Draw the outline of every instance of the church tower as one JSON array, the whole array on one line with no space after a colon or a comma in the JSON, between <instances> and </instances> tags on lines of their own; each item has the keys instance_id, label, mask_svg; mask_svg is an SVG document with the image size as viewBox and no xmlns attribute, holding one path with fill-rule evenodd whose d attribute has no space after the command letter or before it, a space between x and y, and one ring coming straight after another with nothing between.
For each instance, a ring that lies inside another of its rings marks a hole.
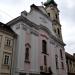
<instances>
[{"instance_id":1,"label":"church tower","mask_svg":"<svg viewBox=\"0 0 75 75\"><path fill-rule=\"evenodd\" d=\"M52 21L53 30L55 34L57 37L58 38L62 40L61 27L61 25L59 19L59 10L58 10L56 2L53 0L46 0L48 1L44 3L45 8Z\"/></svg>"}]
</instances>

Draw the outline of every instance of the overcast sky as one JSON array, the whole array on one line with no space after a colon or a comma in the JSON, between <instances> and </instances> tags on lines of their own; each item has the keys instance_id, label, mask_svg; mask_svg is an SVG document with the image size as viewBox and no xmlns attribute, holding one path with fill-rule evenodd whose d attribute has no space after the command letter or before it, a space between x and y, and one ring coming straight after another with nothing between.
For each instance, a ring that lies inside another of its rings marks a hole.
<instances>
[{"instance_id":1,"label":"overcast sky","mask_svg":"<svg viewBox=\"0 0 75 75\"><path fill-rule=\"evenodd\" d=\"M74 22L75 18L75 0L55 0L58 5L58 7L60 11L60 22L62 26L62 29L63 39L66 45L65 47L66 51L72 54L75 53L75 20ZM34 3L34 4L39 5L41 5L41 2L45 2L47 0L0 0L0 20L1 22L6 23L11 20L20 15L21 12L25 10L28 11L30 10L30 5Z\"/></svg>"}]
</instances>

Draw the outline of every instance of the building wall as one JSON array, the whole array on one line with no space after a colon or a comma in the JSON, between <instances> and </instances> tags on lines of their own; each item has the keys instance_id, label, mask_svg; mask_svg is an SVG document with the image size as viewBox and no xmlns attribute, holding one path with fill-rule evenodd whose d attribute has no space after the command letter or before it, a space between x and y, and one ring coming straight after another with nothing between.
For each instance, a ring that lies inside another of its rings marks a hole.
<instances>
[{"instance_id":1,"label":"building wall","mask_svg":"<svg viewBox=\"0 0 75 75\"><path fill-rule=\"evenodd\" d=\"M75 73L75 56L68 53L65 53L66 57L67 70L68 72L67 71L68 75L74 75Z\"/></svg>"},{"instance_id":2,"label":"building wall","mask_svg":"<svg viewBox=\"0 0 75 75\"><path fill-rule=\"evenodd\" d=\"M20 22L15 25L12 26L12 28L15 32L16 33L18 34L17 40L17 44L16 55L17 56L16 59L15 72L14 70L15 75L18 75L20 73L29 73L40 74L40 66L44 66L44 58L43 60L44 54L42 52L42 40L46 40L47 42L47 49L48 53L47 58L47 70L50 66L51 67L53 74L54 75L67 75L66 72L66 67L65 60L66 62L64 52L64 47L54 40L55 39L50 38L50 37L46 31L40 29L39 31L30 27L24 23L22 22ZM26 63L25 60L25 47L26 49L25 44L28 43L29 43L31 47L30 50L30 63ZM60 68L56 69L55 57L56 53L58 56L58 62L59 67ZM63 60L61 60L60 55L60 49L62 49L63 53ZM64 65L64 69L61 68L61 61L63 61ZM20 25L20 28L18 29L15 28L17 27L15 26ZM23 28L25 25L25 29Z\"/></svg>"},{"instance_id":3,"label":"building wall","mask_svg":"<svg viewBox=\"0 0 75 75\"><path fill-rule=\"evenodd\" d=\"M2 36L1 42L0 46L1 44L0 49L0 75L10 75L11 73L11 67L12 63L11 65L12 61L11 62L12 59L12 55L13 49L13 45L14 41L13 43L14 39L11 35L10 35L6 33L2 32L0 32L0 36ZM9 56L9 60L8 64L3 63L5 62L5 55ZM6 38L9 39L10 39L11 43L10 42L11 46L9 46L8 47L7 42Z\"/></svg>"}]
</instances>

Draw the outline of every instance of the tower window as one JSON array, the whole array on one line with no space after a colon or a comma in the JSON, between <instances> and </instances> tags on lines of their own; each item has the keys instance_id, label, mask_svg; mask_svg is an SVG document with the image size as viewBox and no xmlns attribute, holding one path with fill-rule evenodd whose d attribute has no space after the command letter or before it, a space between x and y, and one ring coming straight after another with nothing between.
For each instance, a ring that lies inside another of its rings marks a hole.
<instances>
[{"instance_id":1,"label":"tower window","mask_svg":"<svg viewBox=\"0 0 75 75\"><path fill-rule=\"evenodd\" d=\"M57 20L58 16L56 13L56 16L55 14Z\"/></svg>"},{"instance_id":2,"label":"tower window","mask_svg":"<svg viewBox=\"0 0 75 75\"><path fill-rule=\"evenodd\" d=\"M56 29L54 29L55 34L56 33Z\"/></svg>"},{"instance_id":3,"label":"tower window","mask_svg":"<svg viewBox=\"0 0 75 75\"><path fill-rule=\"evenodd\" d=\"M48 16L50 16L50 13L48 13Z\"/></svg>"},{"instance_id":4,"label":"tower window","mask_svg":"<svg viewBox=\"0 0 75 75\"><path fill-rule=\"evenodd\" d=\"M57 29L58 35L60 35L60 31L58 27Z\"/></svg>"},{"instance_id":5,"label":"tower window","mask_svg":"<svg viewBox=\"0 0 75 75\"><path fill-rule=\"evenodd\" d=\"M42 52L46 54L47 54L47 42L44 40L42 40Z\"/></svg>"}]
</instances>

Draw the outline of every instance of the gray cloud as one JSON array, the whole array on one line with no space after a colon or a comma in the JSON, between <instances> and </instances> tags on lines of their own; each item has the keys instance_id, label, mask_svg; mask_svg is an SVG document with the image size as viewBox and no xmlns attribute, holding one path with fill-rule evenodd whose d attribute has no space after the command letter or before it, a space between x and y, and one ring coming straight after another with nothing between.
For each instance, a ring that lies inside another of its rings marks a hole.
<instances>
[{"instance_id":1,"label":"gray cloud","mask_svg":"<svg viewBox=\"0 0 75 75\"><path fill-rule=\"evenodd\" d=\"M75 43L75 38L74 40L75 36L75 20L74 22L75 18L75 12L74 14L75 10L75 0L54 0L57 2L59 10L60 10L60 22L62 26L63 39L66 44L66 48L65 46L66 51L70 52L68 53L73 53L74 52L75 54L75 49L74 51L75 45L74 47ZM9 22L7 21L12 19L18 16L19 14L20 16L21 11L25 10L28 11L30 10L30 5L34 3L37 5L41 5L41 2L45 2L47 0L0 0L0 10L4 11L4 14L3 11L1 14L0 12L1 19L0 17L0 21L6 22L4 23ZM8 18L8 20L6 19Z\"/></svg>"},{"instance_id":2,"label":"gray cloud","mask_svg":"<svg viewBox=\"0 0 75 75\"><path fill-rule=\"evenodd\" d=\"M65 46L66 51L72 54L73 53L75 53L75 20L74 22L75 18L75 12L74 14L75 10L75 0L71 1L72 0L65 0L67 1L63 0L62 0L62 4L60 3L59 2L60 14L60 21L62 25L62 29L63 33L62 31L63 35L63 37L65 44L66 42L66 48Z\"/></svg>"}]
</instances>

